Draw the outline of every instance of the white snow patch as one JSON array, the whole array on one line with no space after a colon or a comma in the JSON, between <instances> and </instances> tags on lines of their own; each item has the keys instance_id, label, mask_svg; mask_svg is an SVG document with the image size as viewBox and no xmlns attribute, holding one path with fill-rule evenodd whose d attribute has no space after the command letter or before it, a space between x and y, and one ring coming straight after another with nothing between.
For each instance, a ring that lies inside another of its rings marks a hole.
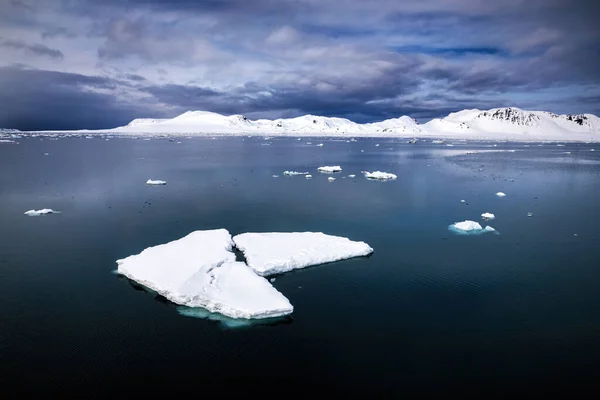
<instances>
[{"instance_id":1,"label":"white snow patch","mask_svg":"<svg viewBox=\"0 0 600 400\"><path fill-rule=\"evenodd\" d=\"M59 213L61 212L57 211L47 208L43 208L45 209L35 210L29 210L25 212L24 211L24 215L33 216L38 216L42 215Z\"/></svg>"},{"instance_id":2,"label":"white snow patch","mask_svg":"<svg viewBox=\"0 0 600 400\"><path fill-rule=\"evenodd\" d=\"M321 166L323 167L318 167L318 171L328 173L341 172L342 170L341 166Z\"/></svg>"},{"instance_id":3,"label":"white snow patch","mask_svg":"<svg viewBox=\"0 0 600 400\"><path fill-rule=\"evenodd\" d=\"M235 261L235 254L231 251L233 244L229 232L224 229L193 232L183 238L164 244L147 248L140 253L117 261L119 273L158 293L174 303L190 307L201 307L211 312L219 313L232 318L270 318L289 314L294 310L289 301L264 278L257 275L244 263Z\"/></svg>"},{"instance_id":4,"label":"white snow patch","mask_svg":"<svg viewBox=\"0 0 600 400\"><path fill-rule=\"evenodd\" d=\"M380 180L392 180L397 179L397 175L390 173L378 171L371 172L365 171L363 171L365 177L369 179Z\"/></svg>"},{"instance_id":5,"label":"white snow patch","mask_svg":"<svg viewBox=\"0 0 600 400\"><path fill-rule=\"evenodd\" d=\"M276 274L320 264L361 256L366 256L374 251L367 243L352 241L344 237L328 235L320 232L296 232L294 233L246 233L235 236L233 240L237 248L241 250L244 254L249 266L259 275L264 276Z\"/></svg>"},{"instance_id":6,"label":"white snow patch","mask_svg":"<svg viewBox=\"0 0 600 400\"><path fill-rule=\"evenodd\" d=\"M167 183L166 181L160 180L156 180L148 179L146 183L148 185L166 185Z\"/></svg>"}]
</instances>

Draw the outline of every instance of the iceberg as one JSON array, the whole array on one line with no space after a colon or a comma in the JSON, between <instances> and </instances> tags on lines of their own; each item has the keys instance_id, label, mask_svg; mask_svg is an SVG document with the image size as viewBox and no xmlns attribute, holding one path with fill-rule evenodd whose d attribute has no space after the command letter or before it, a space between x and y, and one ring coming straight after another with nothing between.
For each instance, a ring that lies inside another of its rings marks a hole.
<instances>
[{"instance_id":1,"label":"iceberg","mask_svg":"<svg viewBox=\"0 0 600 400\"><path fill-rule=\"evenodd\" d=\"M506 195L506 194L502 192L498 192L497 191L496 196L501 197L505 197Z\"/></svg>"},{"instance_id":2,"label":"iceberg","mask_svg":"<svg viewBox=\"0 0 600 400\"><path fill-rule=\"evenodd\" d=\"M53 209L43 208L45 209L35 210L29 210L25 212L24 211L24 215L33 216L37 216L49 214L60 213L59 211L51 210Z\"/></svg>"},{"instance_id":3,"label":"iceberg","mask_svg":"<svg viewBox=\"0 0 600 400\"><path fill-rule=\"evenodd\" d=\"M364 176L369 179L378 180L392 180L397 179L397 175L390 173L378 171L371 172L365 171L363 171Z\"/></svg>"},{"instance_id":4,"label":"iceberg","mask_svg":"<svg viewBox=\"0 0 600 400\"><path fill-rule=\"evenodd\" d=\"M288 171L284 171L284 173L283 174L287 176L303 175L307 175L310 173L306 172Z\"/></svg>"},{"instance_id":5,"label":"iceberg","mask_svg":"<svg viewBox=\"0 0 600 400\"><path fill-rule=\"evenodd\" d=\"M148 185L166 185L167 183L166 181L160 180L156 180L148 179L146 183Z\"/></svg>"},{"instance_id":6,"label":"iceberg","mask_svg":"<svg viewBox=\"0 0 600 400\"><path fill-rule=\"evenodd\" d=\"M495 215L491 213L486 213L488 212L481 214L482 219L487 220L491 220L495 219Z\"/></svg>"},{"instance_id":7,"label":"iceberg","mask_svg":"<svg viewBox=\"0 0 600 400\"><path fill-rule=\"evenodd\" d=\"M161 295L174 303L189 307L201 307L211 312L219 313L232 318L254 319L278 317L292 313L293 308L289 301L264 278L257 275L244 262L236 262L235 255L232 251L233 242L228 231L224 229L193 232L183 238L168 243L147 248L140 253L117 261L119 273Z\"/></svg>"},{"instance_id":8,"label":"iceberg","mask_svg":"<svg viewBox=\"0 0 600 400\"><path fill-rule=\"evenodd\" d=\"M318 171L321 172L329 173L340 172L342 171L342 168L339 166L323 166L318 168Z\"/></svg>"},{"instance_id":9,"label":"iceberg","mask_svg":"<svg viewBox=\"0 0 600 400\"><path fill-rule=\"evenodd\" d=\"M373 249L367 244L363 242L352 241L348 238L329 235L319 232L302 232L284 233L277 232L273 233L246 233L234 236L233 240L236 246L245 256L248 266L254 270L258 275L265 276L287 272L293 270L355 257L366 256L372 253Z\"/></svg>"},{"instance_id":10,"label":"iceberg","mask_svg":"<svg viewBox=\"0 0 600 400\"><path fill-rule=\"evenodd\" d=\"M466 220L461 222L457 222L449 226L449 230L459 234L467 235L471 235L484 233L489 232L495 232L495 229L489 226L487 226L484 228L477 222L469 220Z\"/></svg>"}]
</instances>

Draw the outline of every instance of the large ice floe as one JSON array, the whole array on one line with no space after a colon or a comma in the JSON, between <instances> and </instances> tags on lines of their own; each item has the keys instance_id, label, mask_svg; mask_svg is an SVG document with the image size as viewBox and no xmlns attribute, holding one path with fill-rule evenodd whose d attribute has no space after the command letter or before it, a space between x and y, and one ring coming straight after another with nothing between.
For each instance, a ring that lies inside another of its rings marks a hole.
<instances>
[{"instance_id":1,"label":"large ice floe","mask_svg":"<svg viewBox=\"0 0 600 400\"><path fill-rule=\"evenodd\" d=\"M390 173L378 171L371 172L365 171L363 171L364 176L368 179L377 180L392 180L397 179L397 175Z\"/></svg>"},{"instance_id":2,"label":"large ice floe","mask_svg":"<svg viewBox=\"0 0 600 400\"><path fill-rule=\"evenodd\" d=\"M238 320L269 320L293 313L293 307L285 296L276 290L264 276L285 272L296 269L370 254L374 250L365 243L352 241L346 238L311 232L291 233L246 233L232 237L226 229L193 232L183 238L168 243L147 248L140 253L117 261L118 273L163 296L172 302L184 307L178 308L179 314L221 320L221 317L210 318L211 313ZM247 263L237 262L233 249L234 245L246 255Z\"/></svg>"},{"instance_id":3,"label":"large ice floe","mask_svg":"<svg viewBox=\"0 0 600 400\"><path fill-rule=\"evenodd\" d=\"M272 233L246 233L234 236L233 240L237 248L242 251L248 264L258 275L265 276L282 273L293 270L335 261L356 257L369 255L374 251L369 245L363 242L352 241L348 238L329 235L319 232L300 232L288 233L274 232Z\"/></svg>"},{"instance_id":4,"label":"large ice floe","mask_svg":"<svg viewBox=\"0 0 600 400\"><path fill-rule=\"evenodd\" d=\"M449 230L459 234L468 235L475 235L485 233L496 232L495 229L490 226L487 226L484 228L477 222L469 220L466 220L461 222L457 222L449 226Z\"/></svg>"},{"instance_id":5,"label":"large ice floe","mask_svg":"<svg viewBox=\"0 0 600 400\"><path fill-rule=\"evenodd\" d=\"M32 209L25 212L24 213L25 215L32 216L37 216L49 214L59 213L61 212L57 211L47 208L43 208L45 209L36 210Z\"/></svg>"},{"instance_id":6,"label":"large ice floe","mask_svg":"<svg viewBox=\"0 0 600 400\"><path fill-rule=\"evenodd\" d=\"M341 172L342 170L341 166L321 166L323 167L318 167L318 171L321 172L328 173Z\"/></svg>"},{"instance_id":7,"label":"large ice floe","mask_svg":"<svg viewBox=\"0 0 600 400\"><path fill-rule=\"evenodd\" d=\"M174 303L190 307L201 307L211 312L219 313L232 318L266 318L282 316L292 313L293 308L289 301L264 278L257 275L244 262L237 262L232 249L233 244L229 232L223 229L204 231L196 231L178 240L145 249L140 253L117 261L119 273L158 293Z\"/></svg>"}]
</instances>

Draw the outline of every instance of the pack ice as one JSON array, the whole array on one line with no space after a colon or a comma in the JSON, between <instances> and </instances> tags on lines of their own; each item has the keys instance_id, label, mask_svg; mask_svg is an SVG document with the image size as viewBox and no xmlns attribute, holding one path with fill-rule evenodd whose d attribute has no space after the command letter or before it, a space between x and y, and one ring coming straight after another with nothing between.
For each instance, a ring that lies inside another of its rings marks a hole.
<instances>
[{"instance_id":1,"label":"pack ice","mask_svg":"<svg viewBox=\"0 0 600 400\"><path fill-rule=\"evenodd\" d=\"M202 307L210 311L234 318L256 319L282 316L292 313L293 308L289 301L264 278L257 275L244 263L235 261L235 256L231 249L233 244L230 233L224 229L204 231L196 231L178 240L145 249L140 253L117 261L119 273L158 293L174 303L190 307Z\"/></svg>"},{"instance_id":2,"label":"pack ice","mask_svg":"<svg viewBox=\"0 0 600 400\"><path fill-rule=\"evenodd\" d=\"M356 257L369 255L374 251L369 245L363 242L352 241L347 238L329 235L319 232L298 232L288 233L274 232L272 233L246 233L238 235L233 238L236 247L243 252L248 264L258 275L265 276L282 273L293 270L335 261Z\"/></svg>"}]
</instances>

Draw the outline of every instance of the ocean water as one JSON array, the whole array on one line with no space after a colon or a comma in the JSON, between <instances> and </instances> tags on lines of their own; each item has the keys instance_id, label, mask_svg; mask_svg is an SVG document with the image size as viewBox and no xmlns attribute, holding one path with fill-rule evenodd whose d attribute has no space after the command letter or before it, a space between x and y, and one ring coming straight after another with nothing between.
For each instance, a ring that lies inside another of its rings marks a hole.
<instances>
[{"instance_id":1,"label":"ocean water","mask_svg":"<svg viewBox=\"0 0 600 400\"><path fill-rule=\"evenodd\" d=\"M23 138L16 144L0 143L0 393L11 394L29 392L119 395L126 391L149 397L158 393L242 395L257 391L265 396L333 394L343 396L447 395L451 393L550 392L567 389L571 395L598 387L600 350L600 153L591 151L593 144L454 143L453 147L422 141L412 145L398 139L272 139L224 138L139 139ZM252 231L320 231L367 242L376 250L372 256L319 266L278 276L274 284L296 307L291 318L250 325L199 312L189 313L115 274L115 260L181 237L194 230L226 228L233 234ZM449 224L467 219L480 221L483 212L495 213L497 219L487 222L499 233L465 237L449 231ZM364 170L394 172L399 179L387 182L368 181L360 174ZM323 165L342 165L334 183L315 169ZM48 207L62 213L30 218L23 211ZM283 176L283 170L309 171L314 179ZM148 178L167 180L167 186L146 187Z\"/></svg>"}]
</instances>

